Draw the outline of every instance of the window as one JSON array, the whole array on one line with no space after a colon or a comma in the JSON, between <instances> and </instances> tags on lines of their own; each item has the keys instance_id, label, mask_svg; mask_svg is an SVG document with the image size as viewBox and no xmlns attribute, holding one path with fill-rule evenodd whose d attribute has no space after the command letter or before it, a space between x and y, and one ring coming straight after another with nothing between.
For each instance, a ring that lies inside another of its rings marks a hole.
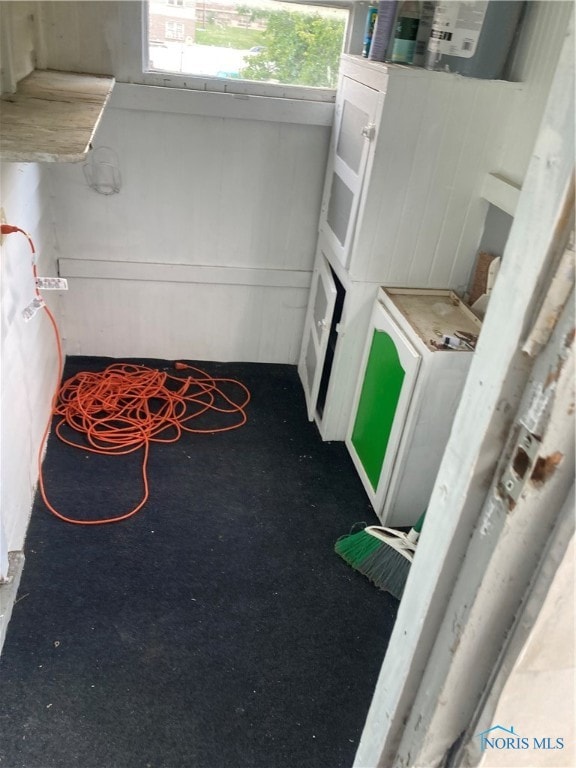
<instances>
[{"instance_id":1,"label":"window","mask_svg":"<svg viewBox=\"0 0 576 768\"><path fill-rule=\"evenodd\" d=\"M335 88L337 84L339 60L342 51L349 9L342 7L318 6L273 0L187 0L183 2L148 2L148 71L196 76L202 78L220 78L316 88Z\"/></svg>"},{"instance_id":2,"label":"window","mask_svg":"<svg viewBox=\"0 0 576 768\"><path fill-rule=\"evenodd\" d=\"M184 40L184 32L185 28L183 23L180 23L172 21L166 21L165 34L166 39L173 40Z\"/></svg>"}]
</instances>

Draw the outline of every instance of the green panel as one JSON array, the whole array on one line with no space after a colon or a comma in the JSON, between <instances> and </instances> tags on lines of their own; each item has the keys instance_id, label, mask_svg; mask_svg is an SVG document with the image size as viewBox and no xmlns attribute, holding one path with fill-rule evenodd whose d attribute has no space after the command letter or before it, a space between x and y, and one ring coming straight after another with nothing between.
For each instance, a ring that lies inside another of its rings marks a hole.
<instances>
[{"instance_id":1,"label":"green panel","mask_svg":"<svg viewBox=\"0 0 576 768\"><path fill-rule=\"evenodd\" d=\"M352 443L374 490L376 490L390 436L398 402L405 374L392 338L385 332L375 330L373 336L352 436Z\"/></svg>"}]
</instances>

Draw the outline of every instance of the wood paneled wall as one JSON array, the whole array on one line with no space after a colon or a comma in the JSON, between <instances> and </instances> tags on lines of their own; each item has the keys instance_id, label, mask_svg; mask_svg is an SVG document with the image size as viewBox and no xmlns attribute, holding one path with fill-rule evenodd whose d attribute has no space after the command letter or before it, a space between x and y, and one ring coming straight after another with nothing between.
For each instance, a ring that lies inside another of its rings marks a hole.
<instances>
[{"instance_id":1,"label":"wood paneled wall","mask_svg":"<svg viewBox=\"0 0 576 768\"><path fill-rule=\"evenodd\" d=\"M81 165L59 165L51 168L53 204L62 274L70 276L70 290L63 302L66 348L69 353L148 356L295 363L300 343L316 239L320 200L330 129L329 125L284 122L271 113L252 120L244 99L221 94L215 104L211 94L119 84L97 133L95 147L109 147L117 157L121 184L120 193L104 196L89 188ZM96 152L92 171L98 173Z\"/></svg>"}]
</instances>

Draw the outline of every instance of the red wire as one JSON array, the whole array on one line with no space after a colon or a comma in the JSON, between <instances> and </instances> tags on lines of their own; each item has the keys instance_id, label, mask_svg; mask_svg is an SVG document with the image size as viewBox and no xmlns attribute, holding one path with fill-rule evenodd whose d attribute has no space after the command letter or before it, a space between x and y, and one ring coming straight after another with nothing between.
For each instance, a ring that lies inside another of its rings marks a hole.
<instances>
[{"instance_id":1,"label":"red wire","mask_svg":"<svg viewBox=\"0 0 576 768\"><path fill-rule=\"evenodd\" d=\"M50 309L43 302L43 307L51 323L55 335L58 357L58 380L52 400L51 411L38 451L39 490L46 507L58 518L69 523L81 525L99 525L122 521L136 514L145 504L149 496L147 469L150 446L152 442L169 443L176 442L184 432L211 434L239 428L248 421L245 409L250 400L250 393L244 384L233 379L212 377L200 369L182 362L175 362L176 370L195 372L183 379L142 365L115 363L98 373L82 372L60 385L63 371L63 354L57 323ZM68 517L56 509L47 498L42 461L53 415L61 416L54 431L62 442L85 451L107 455L125 455L143 448L142 469L143 497L134 508L127 512L113 517L85 520ZM235 416L234 421L224 426L191 427L189 423L210 411ZM35 250L31 237L20 228L4 225L7 233L18 231L26 236L34 256ZM223 389L240 388L240 396L237 401ZM36 282L38 270L33 262L36 297L41 298ZM65 435L65 430L83 436L74 441Z\"/></svg>"}]
</instances>

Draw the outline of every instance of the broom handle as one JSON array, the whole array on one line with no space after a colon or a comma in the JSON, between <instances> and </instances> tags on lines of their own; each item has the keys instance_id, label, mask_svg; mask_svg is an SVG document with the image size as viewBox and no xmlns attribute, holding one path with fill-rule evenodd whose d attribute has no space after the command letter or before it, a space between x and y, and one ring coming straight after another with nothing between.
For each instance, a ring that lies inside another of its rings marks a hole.
<instances>
[{"instance_id":1,"label":"broom handle","mask_svg":"<svg viewBox=\"0 0 576 768\"><path fill-rule=\"evenodd\" d=\"M411 543L416 544L419 538L422 528L426 512L424 512L415 524L411 529L407 535L407 538Z\"/></svg>"},{"instance_id":2,"label":"broom handle","mask_svg":"<svg viewBox=\"0 0 576 768\"><path fill-rule=\"evenodd\" d=\"M426 513L424 512L411 529L408 534L402 532L395 529L379 526L366 526L365 532L383 541L403 553L406 551L414 551L420 535Z\"/></svg>"}]
</instances>

